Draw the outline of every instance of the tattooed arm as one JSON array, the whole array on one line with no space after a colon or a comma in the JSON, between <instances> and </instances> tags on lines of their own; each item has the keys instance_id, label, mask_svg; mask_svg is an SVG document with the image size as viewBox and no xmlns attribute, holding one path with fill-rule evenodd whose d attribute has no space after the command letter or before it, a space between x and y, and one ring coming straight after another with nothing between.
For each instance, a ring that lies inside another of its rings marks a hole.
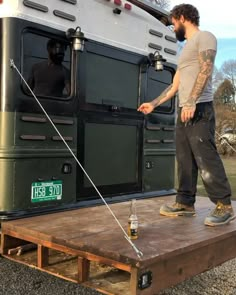
<instances>
[{"instance_id":1,"label":"tattooed arm","mask_svg":"<svg viewBox=\"0 0 236 295\"><path fill-rule=\"evenodd\" d=\"M191 93L191 99L194 100L195 103L198 98L199 98L203 91L207 83L209 78L212 74L214 66L214 62L216 54L216 51L211 49L199 53L200 71L197 78L194 86Z\"/></svg>"},{"instance_id":2,"label":"tattooed arm","mask_svg":"<svg viewBox=\"0 0 236 295\"><path fill-rule=\"evenodd\" d=\"M196 107L196 102L202 93L212 73L214 66L214 62L216 54L215 50L210 49L199 53L199 58L200 70L193 88L188 102L183 108L181 114L181 118L182 122L186 122L190 119L193 118Z\"/></svg>"},{"instance_id":3,"label":"tattooed arm","mask_svg":"<svg viewBox=\"0 0 236 295\"><path fill-rule=\"evenodd\" d=\"M162 104L173 97L176 93L178 91L179 83L179 71L177 70L173 79L173 83L168 87L156 98L152 101L151 102L154 108Z\"/></svg>"},{"instance_id":4,"label":"tattooed arm","mask_svg":"<svg viewBox=\"0 0 236 295\"><path fill-rule=\"evenodd\" d=\"M168 87L156 98L152 101L147 103L143 103L138 109L138 111L145 113L143 114L148 114L152 112L156 107L162 104L173 97L176 93L178 91L179 83L179 71L176 71L175 75L173 79L173 83Z\"/></svg>"}]
</instances>

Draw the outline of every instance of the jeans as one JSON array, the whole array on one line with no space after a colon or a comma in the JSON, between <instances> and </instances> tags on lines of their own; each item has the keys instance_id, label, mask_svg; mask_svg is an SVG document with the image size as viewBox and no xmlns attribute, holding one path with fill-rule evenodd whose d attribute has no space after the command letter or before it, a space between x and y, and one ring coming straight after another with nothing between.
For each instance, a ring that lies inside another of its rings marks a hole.
<instances>
[{"instance_id":1,"label":"jeans","mask_svg":"<svg viewBox=\"0 0 236 295\"><path fill-rule=\"evenodd\" d=\"M231 203L230 197L231 195L231 190L225 171L224 167L215 145L215 118L213 102L197 103L195 113L193 118L186 123L181 122L180 113L181 115L181 108L178 109L178 115L176 127L176 154L178 169L178 178L179 186L177 191L176 202L191 206L195 203L195 199L197 188L198 171L200 173L205 189L210 199L213 203L217 203L219 201L226 205Z\"/></svg>"}]
</instances>

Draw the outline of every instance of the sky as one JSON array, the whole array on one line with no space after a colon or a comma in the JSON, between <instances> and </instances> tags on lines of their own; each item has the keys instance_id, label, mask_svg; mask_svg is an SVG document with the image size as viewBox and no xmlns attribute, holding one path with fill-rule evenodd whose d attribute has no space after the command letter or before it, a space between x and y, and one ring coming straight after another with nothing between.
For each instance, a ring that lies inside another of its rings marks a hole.
<instances>
[{"instance_id":1,"label":"sky","mask_svg":"<svg viewBox=\"0 0 236 295\"><path fill-rule=\"evenodd\" d=\"M217 37L218 41L218 50L216 60L216 65L219 69L223 62L232 59L236 60L236 29L235 4L235 0L226 0L222 1L208 0L171 0L170 3L170 10L174 6L180 4L185 3L194 5L198 10L200 14L200 29L210 31Z\"/></svg>"}]
</instances>

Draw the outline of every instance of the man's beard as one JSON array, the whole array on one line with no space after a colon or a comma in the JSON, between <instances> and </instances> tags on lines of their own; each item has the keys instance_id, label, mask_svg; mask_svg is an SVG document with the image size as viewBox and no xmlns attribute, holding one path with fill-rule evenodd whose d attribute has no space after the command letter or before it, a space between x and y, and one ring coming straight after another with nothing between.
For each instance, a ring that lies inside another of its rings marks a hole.
<instances>
[{"instance_id":1,"label":"man's beard","mask_svg":"<svg viewBox=\"0 0 236 295\"><path fill-rule=\"evenodd\" d=\"M185 27L181 24L178 29L179 30L175 31L176 36L177 40L181 42L185 41L186 37L185 39L185 34L186 32Z\"/></svg>"},{"instance_id":2,"label":"man's beard","mask_svg":"<svg viewBox=\"0 0 236 295\"><path fill-rule=\"evenodd\" d=\"M58 65L62 64L62 63L64 59L64 54L60 53L55 53L57 54L50 53L49 56L50 54L50 59L51 59L53 63Z\"/></svg>"}]
</instances>

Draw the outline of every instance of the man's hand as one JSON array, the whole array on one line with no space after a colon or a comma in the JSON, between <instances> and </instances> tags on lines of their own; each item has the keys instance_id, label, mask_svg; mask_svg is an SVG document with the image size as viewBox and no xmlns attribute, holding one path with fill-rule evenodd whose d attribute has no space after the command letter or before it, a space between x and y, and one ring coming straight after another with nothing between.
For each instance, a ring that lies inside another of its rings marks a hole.
<instances>
[{"instance_id":1,"label":"man's hand","mask_svg":"<svg viewBox=\"0 0 236 295\"><path fill-rule=\"evenodd\" d=\"M153 107L152 103L144 103L142 104L141 104L137 110L143 113L143 114L147 114L151 113L154 109L154 105Z\"/></svg>"},{"instance_id":2,"label":"man's hand","mask_svg":"<svg viewBox=\"0 0 236 295\"><path fill-rule=\"evenodd\" d=\"M181 115L181 121L183 122L187 122L193 118L194 117L195 109L196 111L196 106L185 106L182 108Z\"/></svg>"}]
</instances>

